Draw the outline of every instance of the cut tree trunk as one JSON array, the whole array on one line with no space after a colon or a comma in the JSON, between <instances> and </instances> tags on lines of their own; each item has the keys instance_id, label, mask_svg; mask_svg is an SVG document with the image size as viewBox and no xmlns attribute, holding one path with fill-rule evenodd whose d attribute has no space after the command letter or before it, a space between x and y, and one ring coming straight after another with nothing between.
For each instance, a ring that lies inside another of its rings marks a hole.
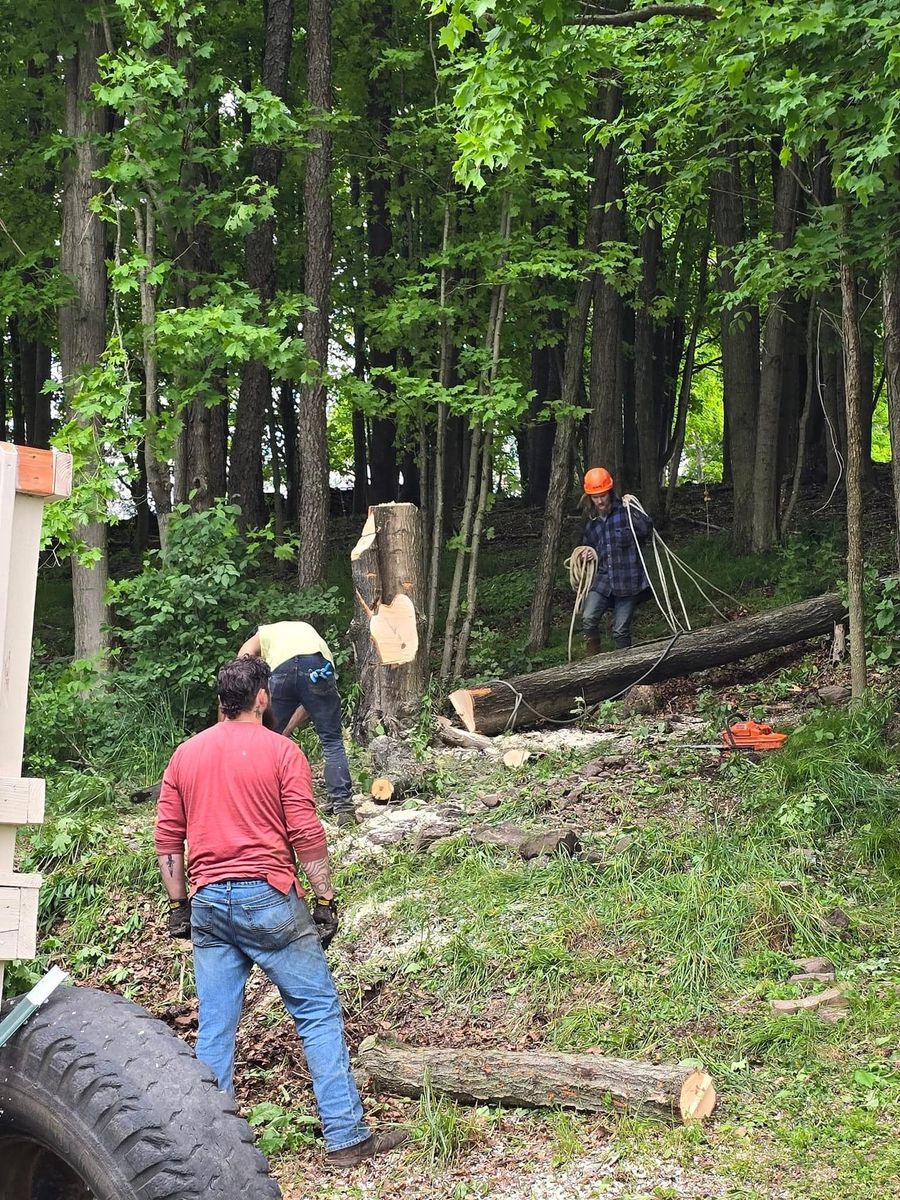
<instances>
[{"instance_id":1,"label":"cut tree trunk","mask_svg":"<svg viewBox=\"0 0 900 1200\"><path fill-rule=\"evenodd\" d=\"M453 692L449 700L468 731L491 735L513 728L535 726L569 717L575 722L583 707L617 695L639 680L662 680L695 672L832 632L833 625L844 618L846 606L838 593L829 593L794 605L685 634L669 640L595 656L569 665L555 667L505 681L491 680L482 685Z\"/></svg>"},{"instance_id":2,"label":"cut tree trunk","mask_svg":"<svg viewBox=\"0 0 900 1200\"><path fill-rule=\"evenodd\" d=\"M391 736L407 734L418 718L426 681L425 618L421 516L414 505L389 503L372 506L360 539L350 555L356 605L351 634L354 646L357 672L362 692L355 721L356 733L367 740L379 724Z\"/></svg>"},{"instance_id":3,"label":"cut tree trunk","mask_svg":"<svg viewBox=\"0 0 900 1200\"><path fill-rule=\"evenodd\" d=\"M470 1104L501 1104L516 1107L560 1107L601 1113L612 1108L643 1111L671 1119L704 1119L715 1106L716 1094L709 1076L692 1068L648 1064L590 1054L566 1054L488 1050L416 1048L389 1043L372 1036L361 1042L357 1063L382 1091L417 1098L427 1086L460 1102Z\"/></svg>"}]
</instances>

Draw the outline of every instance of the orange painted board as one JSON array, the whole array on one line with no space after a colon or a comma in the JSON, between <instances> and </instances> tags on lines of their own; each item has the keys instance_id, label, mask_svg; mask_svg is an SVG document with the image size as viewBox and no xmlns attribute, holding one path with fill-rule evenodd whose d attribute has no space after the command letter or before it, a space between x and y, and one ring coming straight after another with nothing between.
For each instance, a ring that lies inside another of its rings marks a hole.
<instances>
[{"instance_id":1,"label":"orange painted board","mask_svg":"<svg viewBox=\"0 0 900 1200\"><path fill-rule=\"evenodd\" d=\"M0 452L11 452L17 454L17 479L16 490L21 493L44 497L64 497L70 494L72 471L71 456L50 450L4 443L0 443Z\"/></svg>"}]
</instances>

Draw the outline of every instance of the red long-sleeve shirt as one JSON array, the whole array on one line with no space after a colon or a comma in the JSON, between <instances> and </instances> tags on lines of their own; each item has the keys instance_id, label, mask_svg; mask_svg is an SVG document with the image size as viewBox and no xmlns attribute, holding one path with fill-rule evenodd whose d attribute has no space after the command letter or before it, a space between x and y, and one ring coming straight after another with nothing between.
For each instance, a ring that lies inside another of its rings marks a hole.
<instances>
[{"instance_id":1,"label":"red long-sleeve shirt","mask_svg":"<svg viewBox=\"0 0 900 1200\"><path fill-rule=\"evenodd\" d=\"M326 856L325 832L315 810L310 769L306 757L292 741L257 724L225 720L191 738L177 748L164 774L158 805L155 838L156 853L161 855L182 853L187 839L191 894L207 884L229 879L264 879L285 895L296 885L295 858L307 860Z\"/></svg>"}]
</instances>

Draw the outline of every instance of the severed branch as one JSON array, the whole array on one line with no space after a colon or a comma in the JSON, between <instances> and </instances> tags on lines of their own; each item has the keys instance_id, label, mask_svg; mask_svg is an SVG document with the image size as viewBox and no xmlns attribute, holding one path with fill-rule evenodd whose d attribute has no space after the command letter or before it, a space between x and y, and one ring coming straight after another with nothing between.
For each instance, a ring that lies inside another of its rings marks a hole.
<instances>
[{"instance_id":1,"label":"severed branch","mask_svg":"<svg viewBox=\"0 0 900 1200\"><path fill-rule=\"evenodd\" d=\"M669 3L661 3L620 12L580 13L577 23L582 25L627 27L636 25L658 17L676 17L695 20L710 21L717 19L717 12L709 6L697 4Z\"/></svg>"}]
</instances>

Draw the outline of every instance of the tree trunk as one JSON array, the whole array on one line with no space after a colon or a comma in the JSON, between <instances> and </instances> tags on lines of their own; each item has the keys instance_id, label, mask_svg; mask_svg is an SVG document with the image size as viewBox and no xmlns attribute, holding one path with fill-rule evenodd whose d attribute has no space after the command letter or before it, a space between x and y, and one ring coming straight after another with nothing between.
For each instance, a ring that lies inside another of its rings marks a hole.
<instances>
[{"instance_id":1,"label":"tree trunk","mask_svg":"<svg viewBox=\"0 0 900 1200\"><path fill-rule=\"evenodd\" d=\"M661 395L657 382L655 369L656 325L650 309L656 297L659 263L662 250L662 236L658 224L646 224L641 236L640 247L642 267L639 303L636 313L634 353L635 373L635 413L637 428L641 498L645 508L653 516L659 515L659 453L659 406ZM651 189L658 184L654 179L648 182Z\"/></svg>"},{"instance_id":2,"label":"tree trunk","mask_svg":"<svg viewBox=\"0 0 900 1200\"><path fill-rule=\"evenodd\" d=\"M847 582L850 636L851 684L853 698L858 699L864 695L867 685L864 600L863 489L862 404L860 366L861 352L859 322L857 279L850 257L850 216L846 201L841 210L842 223L841 284L847 443L846 471L847 557Z\"/></svg>"},{"instance_id":3,"label":"tree trunk","mask_svg":"<svg viewBox=\"0 0 900 1200\"><path fill-rule=\"evenodd\" d=\"M598 272L595 283L590 369L590 395L591 411L588 436L587 467L604 464L616 480L621 477L623 461L623 420L620 370L623 314L622 298L617 289ZM623 167L616 147L612 144L602 236L602 242L621 242L625 235L622 201L624 184Z\"/></svg>"},{"instance_id":4,"label":"tree trunk","mask_svg":"<svg viewBox=\"0 0 900 1200\"><path fill-rule=\"evenodd\" d=\"M698 336L706 314L710 241L710 230L708 225L700 253L697 294L682 374L671 445L666 456L669 472L665 509L667 517L672 513L679 476L680 463L683 452L692 388Z\"/></svg>"},{"instance_id":5,"label":"tree trunk","mask_svg":"<svg viewBox=\"0 0 900 1200\"><path fill-rule=\"evenodd\" d=\"M437 616L440 580L441 555L444 541L446 456L448 409L447 402L440 400L437 407L433 480L433 500L431 514L430 543L427 572L426 651L426 660L430 655ZM447 389L450 384L452 365L452 327L447 307L449 296L449 269L446 259L449 247L452 214L449 204L445 204L442 240L442 256L444 260L441 266L439 300L441 309L438 381L440 388Z\"/></svg>"},{"instance_id":6,"label":"tree trunk","mask_svg":"<svg viewBox=\"0 0 900 1200\"><path fill-rule=\"evenodd\" d=\"M299 527L303 540L300 551L298 577L300 588L323 582L327 563L327 537L330 499L326 410L326 388L330 319L332 243L333 234L330 183L332 136L326 124L332 109L331 66L331 19L330 0L310 0L307 23L307 82L310 113L322 123L310 131L311 146L307 155L305 186L305 294L315 307L304 319L304 338L308 358L316 365L316 378L301 385L298 452L300 478L299 501Z\"/></svg>"},{"instance_id":7,"label":"tree trunk","mask_svg":"<svg viewBox=\"0 0 900 1200\"><path fill-rule=\"evenodd\" d=\"M246 528L265 524L266 516L263 487L262 446L267 413L271 397L271 380L269 368L263 362L251 361L245 365L242 375L232 442L229 490L242 506L242 525ZM293 0L264 0L265 42L262 72L262 85L282 100L286 100L293 31ZM256 225L247 237L245 245L245 274L248 285L256 291L264 311L275 296L275 217L267 217ZM277 186L283 154L276 145L264 145L253 148L252 172L264 185Z\"/></svg>"},{"instance_id":8,"label":"tree trunk","mask_svg":"<svg viewBox=\"0 0 900 1200\"><path fill-rule=\"evenodd\" d=\"M778 539L778 522L781 478L780 473L779 437L786 349L790 317L788 288L769 294L764 331L755 452L752 527L752 549L759 554L767 552ZM773 229L773 245L776 252L787 250L793 242L799 189L796 159L786 167L777 167Z\"/></svg>"},{"instance_id":9,"label":"tree trunk","mask_svg":"<svg viewBox=\"0 0 900 1200\"><path fill-rule=\"evenodd\" d=\"M736 546L742 550L748 549L752 541L752 523L756 427L759 392L759 312L748 304L731 308L722 307L721 324L724 392L734 499L733 535ZM735 289L734 250L746 236L741 174L737 152L733 151L730 169L716 173L713 179L713 223L718 247L720 292L729 293Z\"/></svg>"},{"instance_id":10,"label":"tree trunk","mask_svg":"<svg viewBox=\"0 0 900 1200\"><path fill-rule=\"evenodd\" d=\"M567 332L561 404L563 414L558 421L551 462L550 482L541 539L529 630L529 648L536 649L545 645L549 635L552 612L552 603L564 514L568 501L571 476L571 460L575 428L574 418L568 414L577 403L582 384L584 347L593 290L593 272L579 281ZM589 256L596 253L601 233L609 158L598 148L594 153L591 185L583 248Z\"/></svg>"},{"instance_id":11,"label":"tree trunk","mask_svg":"<svg viewBox=\"0 0 900 1200\"><path fill-rule=\"evenodd\" d=\"M161 552L166 555L168 523L172 507L172 483L168 460L157 453L157 440L160 428L158 379L156 345L156 286L150 277L156 266L156 216L152 200L147 196L144 203L134 207L135 235L138 251L145 263L138 271L141 309L143 358L145 434L143 444L145 474L157 517Z\"/></svg>"},{"instance_id":12,"label":"tree trunk","mask_svg":"<svg viewBox=\"0 0 900 1200\"><path fill-rule=\"evenodd\" d=\"M291 528L297 527L299 508L299 483L297 411L295 407L293 383L289 380L282 380L278 392L278 413L283 436L284 458L284 479L286 492L285 505L285 520Z\"/></svg>"},{"instance_id":13,"label":"tree trunk","mask_svg":"<svg viewBox=\"0 0 900 1200\"><path fill-rule=\"evenodd\" d=\"M817 332L818 324L821 320L816 294L812 294L809 305L806 332L806 372L804 402L800 418L794 469L790 496L781 523L782 537L790 532L791 522L801 487L805 463L807 440L810 416L812 411L817 384L818 362L817 345L818 341Z\"/></svg>"},{"instance_id":14,"label":"tree trunk","mask_svg":"<svg viewBox=\"0 0 900 1200\"><path fill-rule=\"evenodd\" d=\"M694 1068L641 1063L591 1054L566 1054L541 1051L513 1052L494 1050L417 1048L384 1041L373 1035L365 1039L359 1047L358 1065L382 1091L417 1098L428 1088L465 1104L498 1104L516 1107L560 1107L593 1112L607 1112L612 1109L641 1110L658 1117L688 1119L709 1115L716 1101L711 1079ZM692 1113L687 1106L703 1086L706 1103Z\"/></svg>"},{"instance_id":15,"label":"tree trunk","mask_svg":"<svg viewBox=\"0 0 900 1200\"><path fill-rule=\"evenodd\" d=\"M847 611L839 593L830 593L792 606L678 636L668 649L666 640L595 656L579 662L509 679L508 684L487 683L478 687L454 692L450 699L456 711L469 731L492 735L510 729L543 724L550 720L576 720L576 711L622 692L640 679L663 680L724 664L830 632Z\"/></svg>"},{"instance_id":16,"label":"tree trunk","mask_svg":"<svg viewBox=\"0 0 900 1200\"><path fill-rule=\"evenodd\" d=\"M888 413L892 455L892 473L894 497L895 527L895 542L897 561L900 566L900 253L895 250L889 257L884 270L882 282L884 331L884 355L886 379Z\"/></svg>"},{"instance_id":17,"label":"tree trunk","mask_svg":"<svg viewBox=\"0 0 900 1200\"><path fill-rule=\"evenodd\" d=\"M370 80L366 106L366 127L373 146L366 173L367 207L367 255L370 298L376 310L384 305L393 290L393 231L390 207L390 183L393 167L387 148L391 129L391 95L388 74ZM396 424L390 417L374 417L371 422L370 453L370 502L378 504L397 500L399 480L396 444ZM381 411L389 413L393 406L393 384L378 371L393 368L396 364L395 348L384 344L369 331L368 364L372 384L382 397ZM367 32L376 59L390 42L393 11L389 0L369 0L371 7L371 22Z\"/></svg>"},{"instance_id":18,"label":"tree trunk","mask_svg":"<svg viewBox=\"0 0 900 1200\"><path fill-rule=\"evenodd\" d=\"M65 67L65 132L73 147L65 165L60 252L61 271L71 282L75 294L59 308L59 342L61 373L70 405L77 400L79 375L97 365L106 343L106 289L105 234L100 216L91 210L90 202L102 186L95 177L101 166L100 142L106 130L105 112L94 104L93 87L99 82L97 56L104 51L100 26L92 25L83 33ZM76 530L78 539L96 555L96 561L87 566L72 558L75 658L103 657L108 646L106 588L108 571L106 523L98 519ZM88 463L85 468L90 473L94 464Z\"/></svg>"},{"instance_id":19,"label":"tree trunk","mask_svg":"<svg viewBox=\"0 0 900 1200\"><path fill-rule=\"evenodd\" d=\"M350 556L356 603L351 633L361 694L354 725L358 735L367 739L379 724L392 737L404 736L416 724L425 688L427 669L424 635L424 592L421 519L418 510L411 504L387 504L371 507L362 535Z\"/></svg>"}]
</instances>

